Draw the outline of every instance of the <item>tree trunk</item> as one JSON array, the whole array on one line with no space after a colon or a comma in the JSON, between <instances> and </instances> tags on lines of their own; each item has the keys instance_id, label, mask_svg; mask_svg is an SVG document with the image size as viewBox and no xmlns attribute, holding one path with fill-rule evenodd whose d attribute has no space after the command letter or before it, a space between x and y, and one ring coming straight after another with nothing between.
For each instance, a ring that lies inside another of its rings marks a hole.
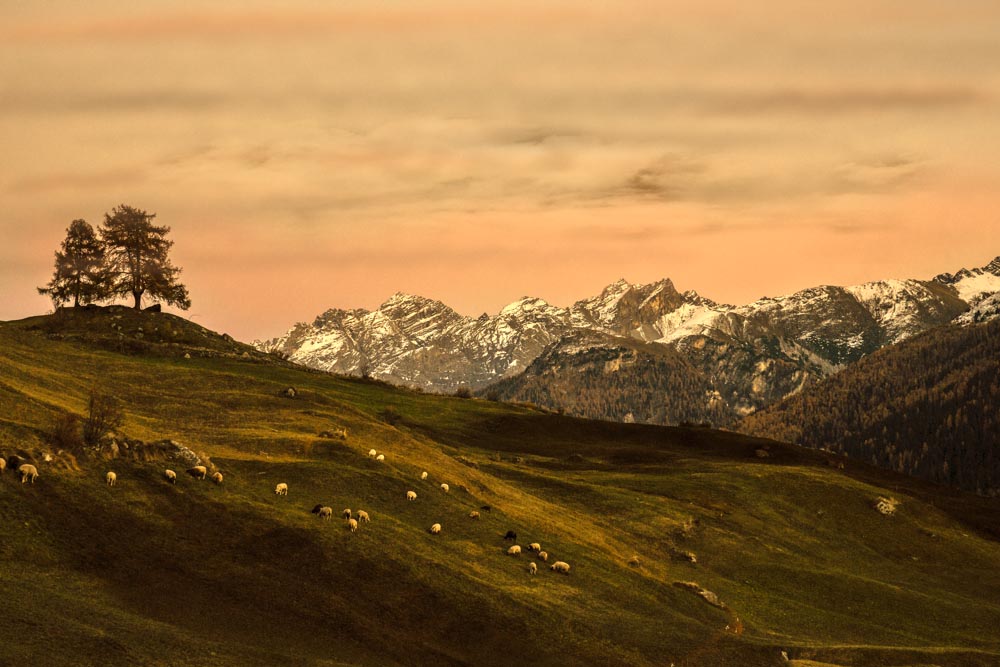
<instances>
[{"instance_id":1,"label":"tree trunk","mask_svg":"<svg viewBox=\"0 0 1000 667\"><path fill-rule=\"evenodd\" d=\"M134 301L134 308L137 310L141 310L141 299L143 292L141 291L133 291Z\"/></svg>"}]
</instances>

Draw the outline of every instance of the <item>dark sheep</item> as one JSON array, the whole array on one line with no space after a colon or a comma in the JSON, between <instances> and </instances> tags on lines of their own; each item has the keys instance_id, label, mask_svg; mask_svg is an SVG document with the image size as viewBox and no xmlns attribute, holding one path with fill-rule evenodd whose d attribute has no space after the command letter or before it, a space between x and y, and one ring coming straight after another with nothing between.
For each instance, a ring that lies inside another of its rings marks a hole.
<instances>
[{"instance_id":1,"label":"dark sheep","mask_svg":"<svg viewBox=\"0 0 1000 667\"><path fill-rule=\"evenodd\" d=\"M517 535L515 531L509 530L504 537L504 541L510 541L517 542Z\"/></svg>"}]
</instances>

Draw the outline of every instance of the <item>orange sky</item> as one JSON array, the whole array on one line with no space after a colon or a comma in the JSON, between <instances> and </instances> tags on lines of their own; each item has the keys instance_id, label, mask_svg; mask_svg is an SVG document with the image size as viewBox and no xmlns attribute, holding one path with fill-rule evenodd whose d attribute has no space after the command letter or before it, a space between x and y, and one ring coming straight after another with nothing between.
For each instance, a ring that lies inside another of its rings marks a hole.
<instances>
[{"instance_id":1,"label":"orange sky","mask_svg":"<svg viewBox=\"0 0 1000 667\"><path fill-rule=\"evenodd\" d=\"M72 218L96 222L119 202L146 208L173 229L174 255L192 295L194 321L244 339L271 336L330 307L374 307L396 290L424 294L474 316L530 293L564 306L621 277L640 283L670 276L678 287L733 304L822 283L844 284L889 277L923 277L985 263L1000 253L1000 39L1000 5L993 0L881 0L733 2L493 2L215 2L209 10L170 0L138 2L0 2L0 320L43 312L51 305L33 289L49 279L53 253Z\"/></svg>"}]
</instances>

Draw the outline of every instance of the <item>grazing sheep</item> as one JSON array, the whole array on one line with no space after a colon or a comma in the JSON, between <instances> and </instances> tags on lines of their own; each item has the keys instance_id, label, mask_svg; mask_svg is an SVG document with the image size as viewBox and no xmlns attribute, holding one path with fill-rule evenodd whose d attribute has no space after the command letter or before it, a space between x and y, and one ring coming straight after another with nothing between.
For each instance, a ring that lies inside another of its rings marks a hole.
<instances>
[{"instance_id":1,"label":"grazing sheep","mask_svg":"<svg viewBox=\"0 0 1000 667\"><path fill-rule=\"evenodd\" d=\"M385 461L385 455L383 454L379 454L376 458L375 460L381 463Z\"/></svg>"},{"instance_id":2,"label":"grazing sheep","mask_svg":"<svg viewBox=\"0 0 1000 667\"><path fill-rule=\"evenodd\" d=\"M567 563L562 561L557 561L550 566L550 570L555 572L564 574L568 575L571 566Z\"/></svg>"},{"instance_id":3,"label":"grazing sheep","mask_svg":"<svg viewBox=\"0 0 1000 667\"><path fill-rule=\"evenodd\" d=\"M186 471L187 473L196 479L204 480L207 476L207 467L199 465L191 468Z\"/></svg>"},{"instance_id":4,"label":"grazing sheep","mask_svg":"<svg viewBox=\"0 0 1000 667\"><path fill-rule=\"evenodd\" d=\"M349 520L352 518L352 510L348 508L344 509L342 513L342 517Z\"/></svg>"},{"instance_id":5,"label":"grazing sheep","mask_svg":"<svg viewBox=\"0 0 1000 667\"><path fill-rule=\"evenodd\" d=\"M20 476L20 480L22 484L29 482L33 485L38 475L37 468L31 464L21 464L18 468L18 472Z\"/></svg>"},{"instance_id":6,"label":"grazing sheep","mask_svg":"<svg viewBox=\"0 0 1000 667\"><path fill-rule=\"evenodd\" d=\"M347 520L347 527L352 533L357 531L358 525L358 521L352 518Z\"/></svg>"},{"instance_id":7,"label":"grazing sheep","mask_svg":"<svg viewBox=\"0 0 1000 667\"><path fill-rule=\"evenodd\" d=\"M7 464L6 460L2 457L0 457L0 473L2 473L6 468Z\"/></svg>"},{"instance_id":8,"label":"grazing sheep","mask_svg":"<svg viewBox=\"0 0 1000 667\"><path fill-rule=\"evenodd\" d=\"M538 552L542 551L539 543L532 543L528 545L527 550L529 551Z\"/></svg>"},{"instance_id":9,"label":"grazing sheep","mask_svg":"<svg viewBox=\"0 0 1000 667\"><path fill-rule=\"evenodd\" d=\"M288 492L288 487L287 483L280 483L276 485L274 493L277 495L287 496Z\"/></svg>"},{"instance_id":10,"label":"grazing sheep","mask_svg":"<svg viewBox=\"0 0 1000 667\"><path fill-rule=\"evenodd\" d=\"M530 562L528 567L528 571L530 575L535 575L537 572L537 568L538 570L536 563L532 562Z\"/></svg>"},{"instance_id":11,"label":"grazing sheep","mask_svg":"<svg viewBox=\"0 0 1000 667\"><path fill-rule=\"evenodd\" d=\"M176 484L177 475L175 471L168 469L164 470L164 478L172 484Z\"/></svg>"},{"instance_id":12,"label":"grazing sheep","mask_svg":"<svg viewBox=\"0 0 1000 667\"><path fill-rule=\"evenodd\" d=\"M492 509L490 505L485 505L481 506L480 510L488 512L491 512L491 508Z\"/></svg>"},{"instance_id":13,"label":"grazing sheep","mask_svg":"<svg viewBox=\"0 0 1000 667\"><path fill-rule=\"evenodd\" d=\"M223 475L219 472L215 472L211 477L211 481L218 485L220 485L223 481Z\"/></svg>"},{"instance_id":14,"label":"grazing sheep","mask_svg":"<svg viewBox=\"0 0 1000 667\"><path fill-rule=\"evenodd\" d=\"M477 511L472 511L469 513L469 517L476 520L480 519L480 513Z\"/></svg>"},{"instance_id":15,"label":"grazing sheep","mask_svg":"<svg viewBox=\"0 0 1000 667\"><path fill-rule=\"evenodd\" d=\"M441 524L437 523L435 523L430 527L429 532L434 535L440 534L441 530Z\"/></svg>"},{"instance_id":16,"label":"grazing sheep","mask_svg":"<svg viewBox=\"0 0 1000 667\"><path fill-rule=\"evenodd\" d=\"M504 541L511 541L516 542L517 538L517 535L515 531L509 530L504 537Z\"/></svg>"},{"instance_id":17,"label":"grazing sheep","mask_svg":"<svg viewBox=\"0 0 1000 667\"><path fill-rule=\"evenodd\" d=\"M117 476L115 472L110 471L106 473L106 482L108 486L114 486L117 480Z\"/></svg>"},{"instance_id":18,"label":"grazing sheep","mask_svg":"<svg viewBox=\"0 0 1000 667\"><path fill-rule=\"evenodd\" d=\"M507 555L520 555L522 551L520 545L512 545L507 550Z\"/></svg>"},{"instance_id":19,"label":"grazing sheep","mask_svg":"<svg viewBox=\"0 0 1000 667\"><path fill-rule=\"evenodd\" d=\"M357 513L357 520L361 522L368 523L370 522L370 518L367 512L363 510L359 510Z\"/></svg>"},{"instance_id":20,"label":"grazing sheep","mask_svg":"<svg viewBox=\"0 0 1000 667\"><path fill-rule=\"evenodd\" d=\"M542 561L547 563L548 557L548 553L545 551L541 551L537 553L537 558Z\"/></svg>"},{"instance_id":21,"label":"grazing sheep","mask_svg":"<svg viewBox=\"0 0 1000 667\"><path fill-rule=\"evenodd\" d=\"M375 458L377 454L377 451L374 449L370 449L368 453L368 456L372 458Z\"/></svg>"},{"instance_id":22,"label":"grazing sheep","mask_svg":"<svg viewBox=\"0 0 1000 667\"><path fill-rule=\"evenodd\" d=\"M413 501L417 499L417 495L414 491L410 490L412 491L407 491L406 496L408 501Z\"/></svg>"},{"instance_id":23,"label":"grazing sheep","mask_svg":"<svg viewBox=\"0 0 1000 667\"><path fill-rule=\"evenodd\" d=\"M449 492L450 488L448 484L443 482L440 486L441 490L445 492Z\"/></svg>"},{"instance_id":24,"label":"grazing sheep","mask_svg":"<svg viewBox=\"0 0 1000 667\"><path fill-rule=\"evenodd\" d=\"M636 568L640 567L641 563L640 559L637 555L633 555L628 561L628 565L631 567Z\"/></svg>"},{"instance_id":25,"label":"grazing sheep","mask_svg":"<svg viewBox=\"0 0 1000 667\"><path fill-rule=\"evenodd\" d=\"M426 480L428 477L428 473L429 472L423 471L420 476L421 481L422 480Z\"/></svg>"},{"instance_id":26,"label":"grazing sheep","mask_svg":"<svg viewBox=\"0 0 1000 667\"><path fill-rule=\"evenodd\" d=\"M316 514L322 519L328 520L332 518L333 512L332 508L327 506L323 506L318 504L311 510L311 513Z\"/></svg>"}]
</instances>

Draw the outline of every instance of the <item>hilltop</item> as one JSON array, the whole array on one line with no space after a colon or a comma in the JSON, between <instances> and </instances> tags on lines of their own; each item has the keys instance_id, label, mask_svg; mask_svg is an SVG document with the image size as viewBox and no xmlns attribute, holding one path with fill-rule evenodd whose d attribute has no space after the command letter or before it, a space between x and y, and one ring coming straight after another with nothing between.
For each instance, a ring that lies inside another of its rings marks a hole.
<instances>
[{"instance_id":1,"label":"hilltop","mask_svg":"<svg viewBox=\"0 0 1000 667\"><path fill-rule=\"evenodd\" d=\"M374 382L306 371L169 315L105 310L0 323L0 453L36 460L41 475L36 485L19 485L10 471L0 476L0 514L6 518L0 549L0 575L9 584L0 606L10 640L0 643L0 662L60 665L345 665L493 665L497 664L780 665L782 654L842 665L1000 665L1000 538L998 501L949 490L820 452L727 432L589 421L483 400L431 395ZM67 410L84 415L88 392L95 385L123 400L127 413L122 433L133 442L173 441L206 457L226 478L220 487L182 475L175 487L161 479L169 460L56 450L47 441L52 422ZM505 556L507 529L573 565L569 576L526 572L528 557ZM353 534L308 512L317 503L368 510L373 520ZM880 497L897 500L896 514L887 517L874 508ZM717 607L689 588L690 582L716 595ZM108 468L119 474L114 489L102 481ZM387 455L383 465L366 456L371 447ZM276 482L288 482L289 496L274 496ZM347 440L318 435L346 428ZM444 524L441 536L426 532L432 522ZM467 514L488 504L478 522Z\"/></svg>"}]
</instances>

